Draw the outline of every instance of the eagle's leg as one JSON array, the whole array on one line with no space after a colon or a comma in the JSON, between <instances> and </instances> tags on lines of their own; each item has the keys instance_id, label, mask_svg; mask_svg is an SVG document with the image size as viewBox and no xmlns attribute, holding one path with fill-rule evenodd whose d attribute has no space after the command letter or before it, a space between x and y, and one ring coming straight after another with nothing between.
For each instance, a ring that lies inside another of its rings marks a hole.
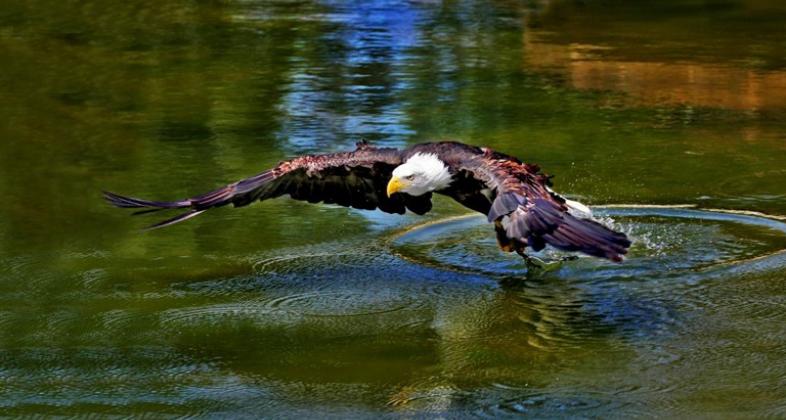
<instances>
[{"instance_id":1,"label":"eagle's leg","mask_svg":"<svg viewBox=\"0 0 786 420\"><path fill-rule=\"evenodd\" d=\"M498 244L501 249L506 252L515 252L523 258L528 269L529 270L548 268L550 264L536 257L529 256L525 252L527 245L524 243L508 237L504 228L498 219L495 223L495 230ZM575 258L576 257L568 257L564 260Z\"/></svg>"},{"instance_id":2,"label":"eagle's leg","mask_svg":"<svg viewBox=\"0 0 786 420\"><path fill-rule=\"evenodd\" d=\"M497 241L500 249L506 252L514 252L514 251L524 259L528 269L541 268L545 266L545 263L537 258L531 257L525 253L526 245L514 239L509 238L500 220L496 220L495 223L495 229Z\"/></svg>"},{"instance_id":3,"label":"eagle's leg","mask_svg":"<svg viewBox=\"0 0 786 420\"><path fill-rule=\"evenodd\" d=\"M507 237L507 234L500 220L496 220L495 223L495 229L497 241L500 248L502 250L505 252L513 252L516 248L515 244L511 239Z\"/></svg>"}]
</instances>

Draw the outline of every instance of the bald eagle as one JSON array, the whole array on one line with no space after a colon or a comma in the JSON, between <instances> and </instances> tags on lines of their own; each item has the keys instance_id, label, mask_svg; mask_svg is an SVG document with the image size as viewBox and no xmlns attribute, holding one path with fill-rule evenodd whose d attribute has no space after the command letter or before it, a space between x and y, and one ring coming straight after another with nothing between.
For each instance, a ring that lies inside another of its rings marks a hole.
<instances>
[{"instance_id":1,"label":"bald eagle","mask_svg":"<svg viewBox=\"0 0 786 420\"><path fill-rule=\"evenodd\" d=\"M143 209L133 214L147 213L167 209L187 209L187 211L148 227L160 228L190 219L212 208L232 204L236 207L245 206L255 201L287 195L294 199L316 203L321 202L368 210L378 209L384 212L402 214L408 210L419 215L427 213L431 208L432 193L442 194L452 198L468 208L487 215L488 223L493 223L500 248L507 252L516 252L527 260L526 247L538 252L548 244L560 250L578 252L619 262L631 244L625 234L614 231L591 219L591 213L586 206L562 197L550 189L550 177L542 173L537 165L524 163L513 157L489 149L456 142L423 143L404 149L374 147L361 141L354 151L317 155L307 155L281 162L274 168L196 197L174 201L150 201L104 192L105 199L116 207Z\"/></svg>"}]
</instances>

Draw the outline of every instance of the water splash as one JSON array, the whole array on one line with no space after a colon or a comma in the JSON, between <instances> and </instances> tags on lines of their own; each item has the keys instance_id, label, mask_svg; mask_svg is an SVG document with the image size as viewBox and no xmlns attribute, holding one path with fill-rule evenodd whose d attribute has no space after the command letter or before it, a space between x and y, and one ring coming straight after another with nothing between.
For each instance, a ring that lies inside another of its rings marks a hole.
<instances>
[{"instance_id":1,"label":"water splash","mask_svg":"<svg viewBox=\"0 0 786 420\"><path fill-rule=\"evenodd\" d=\"M589 257L563 263L549 275L585 281L597 281L610 278L632 278L646 276L675 278L679 275L692 282L703 276L715 277L724 273L736 274L781 268L786 258L786 223L774 217L756 213L692 209L685 206L631 206L596 207L595 212L600 221L629 235L634 242L624 264L614 264ZM390 237L390 247L395 254L408 261L432 267L494 276L499 278L528 275L527 268L516 258L502 253L497 249L485 219L472 214L416 226ZM557 259L564 253L548 248L544 252L532 254L547 259Z\"/></svg>"}]
</instances>

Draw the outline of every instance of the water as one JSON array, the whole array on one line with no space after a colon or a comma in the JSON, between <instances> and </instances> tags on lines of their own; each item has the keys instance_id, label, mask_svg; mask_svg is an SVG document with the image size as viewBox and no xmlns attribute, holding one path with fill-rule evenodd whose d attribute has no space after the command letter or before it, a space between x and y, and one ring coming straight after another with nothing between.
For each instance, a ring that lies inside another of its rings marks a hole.
<instances>
[{"instance_id":1,"label":"water","mask_svg":"<svg viewBox=\"0 0 786 420\"><path fill-rule=\"evenodd\" d=\"M32 0L0 4L0 197L0 413L9 415L300 416L536 416L627 417L633 415L785 416L786 366L786 238L779 220L682 208L599 208L604 218L636 239L629 260L621 266L584 258L528 274L517 258L497 252L492 232L476 218L450 219L466 210L441 197L428 217L396 216L279 199L241 209L219 209L172 228L139 234L148 222L107 207L100 199L101 188L160 200L188 196L252 174L295 154L349 149L361 137L379 145L403 147L423 140L450 138L488 146L542 165L561 192L591 204L685 205L786 215L786 63L784 59L786 9L775 0L520 2L66 1Z\"/></svg>"}]
</instances>

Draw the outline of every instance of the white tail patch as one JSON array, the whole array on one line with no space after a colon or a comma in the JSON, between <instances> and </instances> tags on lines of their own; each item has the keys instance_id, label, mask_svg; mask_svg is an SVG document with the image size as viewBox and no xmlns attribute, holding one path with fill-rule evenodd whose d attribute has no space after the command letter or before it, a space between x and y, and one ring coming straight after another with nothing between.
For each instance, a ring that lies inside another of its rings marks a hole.
<instances>
[{"instance_id":1,"label":"white tail patch","mask_svg":"<svg viewBox=\"0 0 786 420\"><path fill-rule=\"evenodd\" d=\"M591 218L593 217L591 209L587 206L579 202L573 200L565 199L565 203L568 208L568 213L575 217L584 218Z\"/></svg>"},{"instance_id":2,"label":"white tail patch","mask_svg":"<svg viewBox=\"0 0 786 420\"><path fill-rule=\"evenodd\" d=\"M568 208L568 213L573 216L579 218L593 218L591 209L587 206L577 201L572 200L565 198L553 191L550 187L546 187L549 192L560 197L565 200L565 204Z\"/></svg>"}]
</instances>

